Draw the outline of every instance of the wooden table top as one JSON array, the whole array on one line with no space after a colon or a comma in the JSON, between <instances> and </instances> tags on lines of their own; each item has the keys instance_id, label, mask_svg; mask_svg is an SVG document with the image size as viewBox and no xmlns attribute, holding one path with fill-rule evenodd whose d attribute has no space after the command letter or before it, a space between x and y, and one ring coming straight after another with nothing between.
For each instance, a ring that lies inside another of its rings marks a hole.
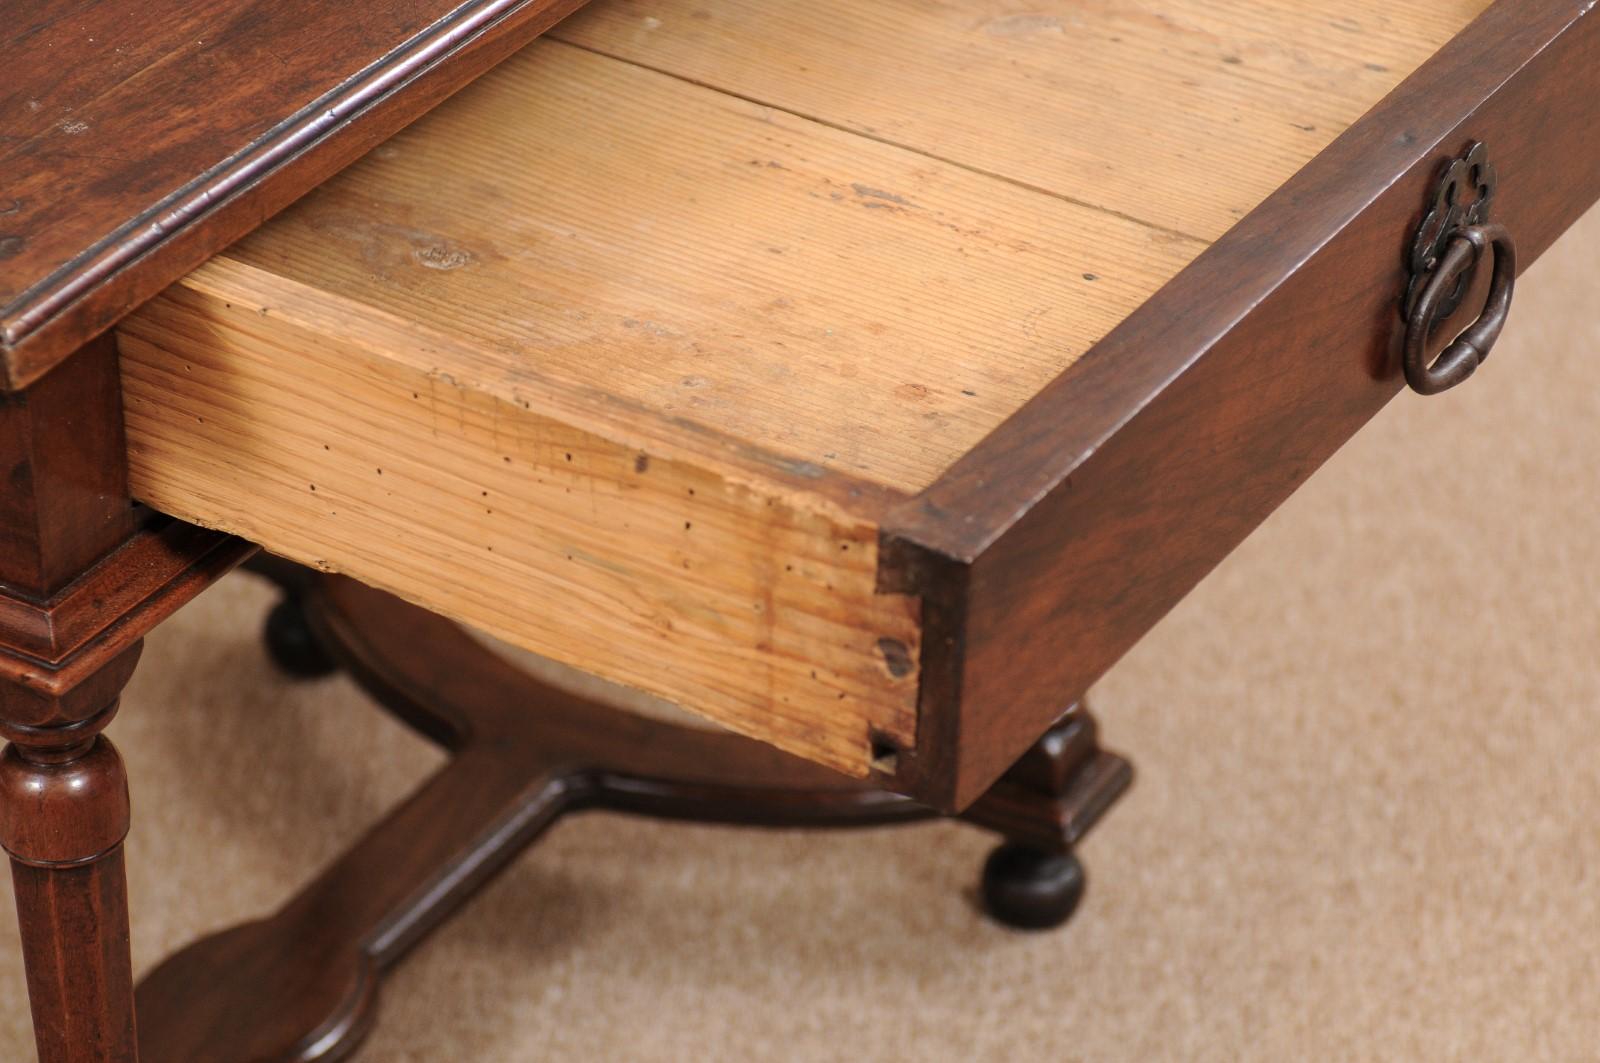
<instances>
[{"instance_id":1,"label":"wooden table top","mask_svg":"<svg viewBox=\"0 0 1600 1063\"><path fill-rule=\"evenodd\" d=\"M1501 176L1496 207L1530 260L1596 196L1597 19L1556 1L1176 0L1099 4L1046 0L1022 14L999 2L599 0L143 307L120 326L132 491L156 508L379 585L539 653L648 691L810 758L956 808L980 792L1042 729L1396 391L1404 254L1443 162L1483 139Z\"/></svg>"},{"instance_id":2,"label":"wooden table top","mask_svg":"<svg viewBox=\"0 0 1600 1063\"><path fill-rule=\"evenodd\" d=\"M319 3L314 0L20 0L7 4L0 40L0 326L0 391L22 388L143 301L574 8L582 0L387 0L380 4Z\"/></svg>"}]
</instances>

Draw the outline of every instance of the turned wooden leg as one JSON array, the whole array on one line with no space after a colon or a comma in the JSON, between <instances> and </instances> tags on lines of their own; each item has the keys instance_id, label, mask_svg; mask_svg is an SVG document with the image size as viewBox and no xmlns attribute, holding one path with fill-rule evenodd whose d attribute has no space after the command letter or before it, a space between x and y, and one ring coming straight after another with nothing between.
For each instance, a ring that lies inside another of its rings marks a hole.
<instances>
[{"instance_id":1,"label":"turned wooden leg","mask_svg":"<svg viewBox=\"0 0 1600 1063\"><path fill-rule=\"evenodd\" d=\"M1099 748L1096 721L1082 704L1075 704L963 817L995 830L1007 839L989 855L982 872L981 893L987 912L999 922L1020 929L1050 929L1069 920L1083 898L1087 877L1072 847L1132 781L1131 765L1124 759Z\"/></svg>"},{"instance_id":2,"label":"turned wooden leg","mask_svg":"<svg viewBox=\"0 0 1600 1063\"><path fill-rule=\"evenodd\" d=\"M100 733L115 713L118 697L141 648L137 641L70 685L48 693L21 681L0 688L0 729L11 742L0 755L0 845L10 855L39 1063L121 1063L137 1059L128 909L122 847L130 822L127 781L120 755Z\"/></svg>"},{"instance_id":3,"label":"turned wooden leg","mask_svg":"<svg viewBox=\"0 0 1600 1063\"><path fill-rule=\"evenodd\" d=\"M126 779L119 755L106 738L96 735L63 749L11 744L0 757L0 842L10 855L38 1053L41 1063L129 1062L137 1058L128 910L122 848L130 820Z\"/></svg>"},{"instance_id":4,"label":"turned wooden leg","mask_svg":"<svg viewBox=\"0 0 1600 1063\"><path fill-rule=\"evenodd\" d=\"M130 822L126 781L120 757L101 733L115 713L119 696L138 658L144 634L255 550L251 544L142 511L128 498L117 348L111 337L103 335L21 393L0 394L0 647L0 737L11 743L0 756L0 845L10 854L40 1063L121 1063L138 1059L129 949L129 921L121 846Z\"/></svg>"}]
</instances>

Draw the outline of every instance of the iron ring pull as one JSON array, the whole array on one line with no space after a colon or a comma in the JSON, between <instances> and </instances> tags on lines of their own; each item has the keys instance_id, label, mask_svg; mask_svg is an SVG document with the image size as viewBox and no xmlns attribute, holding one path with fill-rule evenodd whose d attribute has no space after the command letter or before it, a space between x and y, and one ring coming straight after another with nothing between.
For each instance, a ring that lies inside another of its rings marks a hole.
<instances>
[{"instance_id":1,"label":"iron ring pull","mask_svg":"<svg viewBox=\"0 0 1600 1063\"><path fill-rule=\"evenodd\" d=\"M1503 329L1513 296L1516 267L1515 245L1507 229L1498 223L1487 222L1459 228L1450 235L1448 247L1415 299L1408 315L1403 361L1405 377L1412 390L1429 396L1448 389L1466 380L1487 357ZM1493 269L1489 291L1481 314L1430 364L1427 359L1427 349L1440 302L1455 290L1461 278L1474 271L1486 253L1492 253Z\"/></svg>"}]
</instances>

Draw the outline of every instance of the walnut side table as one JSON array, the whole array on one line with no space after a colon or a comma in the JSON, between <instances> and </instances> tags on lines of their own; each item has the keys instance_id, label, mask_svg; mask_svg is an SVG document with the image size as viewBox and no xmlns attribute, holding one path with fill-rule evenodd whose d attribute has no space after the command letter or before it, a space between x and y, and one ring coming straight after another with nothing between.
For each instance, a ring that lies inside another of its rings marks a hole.
<instances>
[{"instance_id":1,"label":"walnut side table","mask_svg":"<svg viewBox=\"0 0 1600 1063\"><path fill-rule=\"evenodd\" d=\"M1071 848L1129 783L1128 763L1101 748L1081 701L1091 684L1397 391L1441 392L1475 375L1511 310L1515 277L1600 195L1600 13L1556 0L1161 0L1159 20L1131 7L823 0L594 0L531 0L390 0L378 5L28 0L0 42L0 459L0 843L11 854L41 1060L331 1060L352 1052L372 1020L380 974L563 812L590 806L740 822L841 825L957 814L1005 839L984 873L991 913L1014 925L1053 926L1073 911L1084 883ZM454 755L442 772L277 914L196 943L133 984L121 847L131 819L122 764L105 735L146 631L251 555L284 594L266 629L279 664L309 676L344 666L381 702ZM728 728L716 733L651 722L532 680L457 625L673 702Z\"/></svg>"}]
</instances>

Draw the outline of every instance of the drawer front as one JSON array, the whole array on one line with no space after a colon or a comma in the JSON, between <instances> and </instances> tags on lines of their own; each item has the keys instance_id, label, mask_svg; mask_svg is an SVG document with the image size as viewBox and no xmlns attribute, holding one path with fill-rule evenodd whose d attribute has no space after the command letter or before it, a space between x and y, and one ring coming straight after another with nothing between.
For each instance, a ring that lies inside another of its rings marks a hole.
<instances>
[{"instance_id":1,"label":"drawer front","mask_svg":"<svg viewBox=\"0 0 1600 1063\"><path fill-rule=\"evenodd\" d=\"M885 583L924 595L924 657L917 751L903 760L902 784L935 804L959 808L976 797L1037 735L1404 385L1400 368L1407 253L1446 162L1481 141L1499 175L1493 214L1513 235L1525 268L1600 195L1600 15L1590 3L1502 0L936 483L887 522ZM1481 303L1481 277L1449 327L1469 322ZM1495 373L1517 369L1497 362L1468 386L1493 387Z\"/></svg>"}]
</instances>

